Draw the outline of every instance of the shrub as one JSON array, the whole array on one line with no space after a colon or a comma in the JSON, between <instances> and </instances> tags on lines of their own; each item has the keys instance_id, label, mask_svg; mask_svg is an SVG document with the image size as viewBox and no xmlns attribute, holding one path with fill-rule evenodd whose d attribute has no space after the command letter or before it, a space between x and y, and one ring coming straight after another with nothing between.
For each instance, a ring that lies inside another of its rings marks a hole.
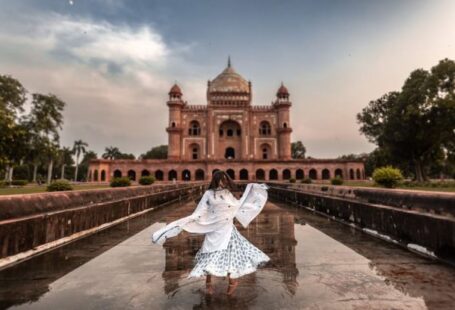
<instances>
[{"instance_id":1,"label":"shrub","mask_svg":"<svg viewBox=\"0 0 455 310\"><path fill-rule=\"evenodd\" d=\"M340 176L336 176L336 177L331 179L331 184L334 185L342 185L344 181Z\"/></svg>"},{"instance_id":2,"label":"shrub","mask_svg":"<svg viewBox=\"0 0 455 310\"><path fill-rule=\"evenodd\" d=\"M5 187L6 187L7 183L4 181L0 181L0 188Z\"/></svg>"},{"instance_id":3,"label":"shrub","mask_svg":"<svg viewBox=\"0 0 455 310\"><path fill-rule=\"evenodd\" d=\"M376 168L373 173L373 180L378 184L385 187L390 188L396 187L403 178L402 174L400 170L391 166L388 166L384 167Z\"/></svg>"},{"instance_id":4,"label":"shrub","mask_svg":"<svg viewBox=\"0 0 455 310\"><path fill-rule=\"evenodd\" d=\"M294 178L290 178L289 181L291 183L296 183L296 179Z\"/></svg>"},{"instance_id":5,"label":"shrub","mask_svg":"<svg viewBox=\"0 0 455 310\"><path fill-rule=\"evenodd\" d=\"M301 183L306 184L311 184L312 183L312 179L310 178L305 178L301 180Z\"/></svg>"},{"instance_id":6,"label":"shrub","mask_svg":"<svg viewBox=\"0 0 455 310\"><path fill-rule=\"evenodd\" d=\"M113 187L126 187L131 185L131 182L129 178L127 177L121 177L117 178L113 178L110 183L110 186Z\"/></svg>"},{"instance_id":7,"label":"shrub","mask_svg":"<svg viewBox=\"0 0 455 310\"><path fill-rule=\"evenodd\" d=\"M24 186L29 183L28 182L27 180L12 180L11 185L16 186Z\"/></svg>"},{"instance_id":8,"label":"shrub","mask_svg":"<svg viewBox=\"0 0 455 310\"><path fill-rule=\"evenodd\" d=\"M69 181L64 179L60 179L60 180L53 181L52 183L47 186L47 191L51 192L60 191L66 191L73 190L73 186L69 183Z\"/></svg>"},{"instance_id":9,"label":"shrub","mask_svg":"<svg viewBox=\"0 0 455 310\"><path fill-rule=\"evenodd\" d=\"M139 180L139 184L144 185L150 185L154 183L155 182L155 178L152 176L142 176Z\"/></svg>"}]
</instances>

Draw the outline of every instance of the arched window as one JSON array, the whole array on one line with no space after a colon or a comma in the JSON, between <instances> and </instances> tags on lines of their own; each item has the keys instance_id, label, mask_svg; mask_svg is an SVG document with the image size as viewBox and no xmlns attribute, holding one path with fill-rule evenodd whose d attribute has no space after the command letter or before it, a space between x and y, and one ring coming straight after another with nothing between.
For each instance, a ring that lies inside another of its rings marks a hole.
<instances>
[{"instance_id":1,"label":"arched window","mask_svg":"<svg viewBox=\"0 0 455 310\"><path fill-rule=\"evenodd\" d=\"M322 172L322 178L323 180L327 180L330 179L330 171L327 169L323 169Z\"/></svg>"},{"instance_id":2,"label":"arched window","mask_svg":"<svg viewBox=\"0 0 455 310\"><path fill-rule=\"evenodd\" d=\"M200 158L200 148L198 144L194 144L194 143L189 146L189 153L190 159L195 160L201 159Z\"/></svg>"},{"instance_id":3,"label":"arched window","mask_svg":"<svg viewBox=\"0 0 455 310\"><path fill-rule=\"evenodd\" d=\"M91 182L92 180L92 170L89 170L88 177L88 181Z\"/></svg>"},{"instance_id":4,"label":"arched window","mask_svg":"<svg viewBox=\"0 0 455 310\"><path fill-rule=\"evenodd\" d=\"M276 169L271 169L269 172L269 179L272 180L278 180L278 173Z\"/></svg>"},{"instance_id":5,"label":"arched window","mask_svg":"<svg viewBox=\"0 0 455 310\"><path fill-rule=\"evenodd\" d=\"M283 170L283 174L282 172L283 178L285 180L289 180L291 177L291 171L288 169Z\"/></svg>"},{"instance_id":6,"label":"arched window","mask_svg":"<svg viewBox=\"0 0 455 310\"><path fill-rule=\"evenodd\" d=\"M113 176L115 177L113 178L118 178L122 177L122 173L121 171L117 169L116 171L115 169Z\"/></svg>"},{"instance_id":7,"label":"arched window","mask_svg":"<svg viewBox=\"0 0 455 310\"><path fill-rule=\"evenodd\" d=\"M260 124L259 130L259 134L262 135L270 135L271 133L271 128L270 123L266 121L262 121Z\"/></svg>"},{"instance_id":8,"label":"arched window","mask_svg":"<svg viewBox=\"0 0 455 310\"><path fill-rule=\"evenodd\" d=\"M145 169L141 171L141 176L150 176L150 172L146 169Z\"/></svg>"},{"instance_id":9,"label":"arched window","mask_svg":"<svg viewBox=\"0 0 455 310\"><path fill-rule=\"evenodd\" d=\"M356 172L357 179L361 179L361 174L360 169L357 169Z\"/></svg>"},{"instance_id":10,"label":"arched window","mask_svg":"<svg viewBox=\"0 0 455 310\"><path fill-rule=\"evenodd\" d=\"M241 169L240 172L240 180L247 180L249 179L248 174L248 170L244 169Z\"/></svg>"},{"instance_id":11,"label":"arched window","mask_svg":"<svg viewBox=\"0 0 455 310\"><path fill-rule=\"evenodd\" d=\"M235 180L235 171L232 169L228 169L226 172L232 180Z\"/></svg>"},{"instance_id":12,"label":"arched window","mask_svg":"<svg viewBox=\"0 0 455 310\"><path fill-rule=\"evenodd\" d=\"M240 137L241 135L241 127L239 123L233 120L226 120L220 125L219 132L220 137L224 135L225 133L226 137L233 137L236 135Z\"/></svg>"},{"instance_id":13,"label":"arched window","mask_svg":"<svg viewBox=\"0 0 455 310\"><path fill-rule=\"evenodd\" d=\"M235 149L231 147L227 147L229 148L226 148L225 153L225 158L228 159L235 159Z\"/></svg>"},{"instance_id":14,"label":"arched window","mask_svg":"<svg viewBox=\"0 0 455 310\"><path fill-rule=\"evenodd\" d=\"M197 169L195 173L195 179L199 181L201 181L205 179L205 175L204 170L200 169Z\"/></svg>"},{"instance_id":15,"label":"arched window","mask_svg":"<svg viewBox=\"0 0 455 310\"><path fill-rule=\"evenodd\" d=\"M355 179L354 170L352 169L349 170L350 177L351 181L353 179Z\"/></svg>"},{"instance_id":16,"label":"arched window","mask_svg":"<svg viewBox=\"0 0 455 310\"><path fill-rule=\"evenodd\" d=\"M257 169L256 172L256 180L264 180L265 178L265 173L263 169Z\"/></svg>"},{"instance_id":17,"label":"arched window","mask_svg":"<svg viewBox=\"0 0 455 310\"><path fill-rule=\"evenodd\" d=\"M296 172L296 179L299 180L304 179L304 171L301 169L297 169Z\"/></svg>"},{"instance_id":18,"label":"arched window","mask_svg":"<svg viewBox=\"0 0 455 310\"><path fill-rule=\"evenodd\" d=\"M309 178L313 180L316 180L317 178L317 173L316 169L311 169L309 172Z\"/></svg>"},{"instance_id":19,"label":"arched window","mask_svg":"<svg viewBox=\"0 0 455 310\"><path fill-rule=\"evenodd\" d=\"M94 181L97 182L98 180L98 171L96 168L94 171Z\"/></svg>"},{"instance_id":20,"label":"arched window","mask_svg":"<svg viewBox=\"0 0 455 310\"><path fill-rule=\"evenodd\" d=\"M155 179L161 181L163 181L164 177L164 174L162 170L156 170L155 173Z\"/></svg>"},{"instance_id":21,"label":"arched window","mask_svg":"<svg viewBox=\"0 0 455 310\"><path fill-rule=\"evenodd\" d=\"M175 122L172 122L171 127L173 128L177 127L176 126Z\"/></svg>"},{"instance_id":22,"label":"arched window","mask_svg":"<svg viewBox=\"0 0 455 310\"><path fill-rule=\"evenodd\" d=\"M182 180L185 181L190 181L191 179L191 172L188 170L186 169L182 171Z\"/></svg>"},{"instance_id":23,"label":"arched window","mask_svg":"<svg viewBox=\"0 0 455 310\"><path fill-rule=\"evenodd\" d=\"M264 159L271 159L271 148L269 144L263 144L260 146L260 150L261 158Z\"/></svg>"},{"instance_id":24,"label":"arched window","mask_svg":"<svg viewBox=\"0 0 455 310\"><path fill-rule=\"evenodd\" d=\"M335 177L338 177L343 178L343 174L342 170L338 168L338 169L335 170Z\"/></svg>"},{"instance_id":25,"label":"arched window","mask_svg":"<svg viewBox=\"0 0 455 310\"><path fill-rule=\"evenodd\" d=\"M106 172L107 171L103 170L101 172L101 181L106 181Z\"/></svg>"},{"instance_id":26,"label":"arched window","mask_svg":"<svg viewBox=\"0 0 455 310\"><path fill-rule=\"evenodd\" d=\"M129 170L128 173L128 178L133 181L137 180L136 179L136 172L133 170Z\"/></svg>"},{"instance_id":27,"label":"arched window","mask_svg":"<svg viewBox=\"0 0 455 310\"><path fill-rule=\"evenodd\" d=\"M285 128L287 128L287 123L285 121L283 124L284 129Z\"/></svg>"},{"instance_id":28,"label":"arched window","mask_svg":"<svg viewBox=\"0 0 455 310\"><path fill-rule=\"evenodd\" d=\"M199 136L200 134L201 129L200 128L199 122L194 120L190 122L189 133L190 136Z\"/></svg>"},{"instance_id":29,"label":"arched window","mask_svg":"<svg viewBox=\"0 0 455 310\"><path fill-rule=\"evenodd\" d=\"M174 170L170 170L168 173L168 180L171 181L175 179L176 181L177 179L177 172Z\"/></svg>"}]
</instances>

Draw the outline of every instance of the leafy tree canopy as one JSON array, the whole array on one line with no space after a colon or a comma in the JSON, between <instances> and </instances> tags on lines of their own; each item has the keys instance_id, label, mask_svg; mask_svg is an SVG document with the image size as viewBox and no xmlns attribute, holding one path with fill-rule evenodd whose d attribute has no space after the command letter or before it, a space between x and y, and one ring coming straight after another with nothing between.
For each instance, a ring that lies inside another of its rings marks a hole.
<instances>
[{"instance_id":1,"label":"leafy tree canopy","mask_svg":"<svg viewBox=\"0 0 455 310\"><path fill-rule=\"evenodd\" d=\"M145 153L140 155L140 158L143 159L165 159L167 158L168 150L168 146L166 145L161 145L153 147L150 150Z\"/></svg>"}]
</instances>

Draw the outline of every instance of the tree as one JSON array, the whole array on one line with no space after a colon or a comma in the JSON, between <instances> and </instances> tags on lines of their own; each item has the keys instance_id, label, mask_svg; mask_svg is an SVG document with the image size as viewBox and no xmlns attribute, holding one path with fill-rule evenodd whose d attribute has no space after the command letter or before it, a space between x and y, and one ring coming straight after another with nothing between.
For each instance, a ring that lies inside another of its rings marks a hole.
<instances>
[{"instance_id":1,"label":"tree","mask_svg":"<svg viewBox=\"0 0 455 310\"><path fill-rule=\"evenodd\" d=\"M116 147L110 146L112 147L106 147L105 149L105 153L103 153L102 158L107 159L113 160L118 159L135 159L135 158L134 154L130 154L124 153L121 152L118 147Z\"/></svg>"},{"instance_id":2,"label":"tree","mask_svg":"<svg viewBox=\"0 0 455 310\"><path fill-rule=\"evenodd\" d=\"M24 154L24 148L27 132L19 120L18 114L24 111L23 106L26 101L26 97L27 91L18 80L6 75L0 75L0 161L0 170L5 168L5 179L11 180L13 171L12 170L13 164L21 160Z\"/></svg>"},{"instance_id":3,"label":"tree","mask_svg":"<svg viewBox=\"0 0 455 310\"><path fill-rule=\"evenodd\" d=\"M121 154L120 150L116 147L111 146L105 148L105 153L102 154L102 158L105 159L113 160L119 158Z\"/></svg>"},{"instance_id":4,"label":"tree","mask_svg":"<svg viewBox=\"0 0 455 310\"><path fill-rule=\"evenodd\" d=\"M36 93L32 95L32 108L27 120L29 130L30 128L32 139L40 140L41 148L48 162L48 172L47 183L51 183L53 165L58 148L59 140L59 131L62 127L63 121L63 116L62 112L64 108L65 103L53 94L45 95Z\"/></svg>"},{"instance_id":5,"label":"tree","mask_svg":"<svg viewBox=\"0 0 455 310\"><path fill-rule=\"evenodd\" d=\"M75 181L77 182L78 178L77 179L78 174L79 162L79 158L81 154L85 154L86 150L86 147L88 147L88 144L85 142L81 140L76 140L74 143L72 151L76 156L76 166L74 180Z\"/></svg>"},{"instance_id":6,"label":"tree","mask_svg":"<svg viewBox=\"0 0 455 310\"><path fill-rule=\"evenodd\" d=\"M416 181L426 180L429 166L439 156L441 149L455 139L455 97L454 93L455 65L453 61L446 59L439 62L430 72L420 69L413 71L405 82L400 92L391 92L372 102L357 115L357 120L361 124L360 131L371 141L387 152L394 161L409 163L410 168L414 170Z\"/></svg>"},{"instance_id":7,"label":"tree","mask_svg":"<svg viewBox=\"0 0 455 310\"><path fill-rule=\"evenodd\" d=\"M302 142L301 141L291 142L291 157L294 159L304 159L305 157L306 149Z\"/></svg>"},{"instance_id":8,"label":"tree","mask_svg":"<svg viewBox=\"0 0 455 310\"><path fill-rule=\"evenodd\" d=\"M58 162L61 167L61 174L60 179L65 179L65 170L66 166L70 166L74 164L74 161L72 157L73 153L72 149L71 149L67 147L64 147L60 149L58 153Z\"/></svg>"},{"instance_id":9,"label":"tree","mask_svg":"<svg viewBox=\"0 0 455 310\"><path fill-rule=\"evenodd\" d=\"M143 159L167 159L168 147L167 145L160 145L158 146L152 147L150 150L145 153L140 155L140 158Z\"/></svg>"}]
</instances>

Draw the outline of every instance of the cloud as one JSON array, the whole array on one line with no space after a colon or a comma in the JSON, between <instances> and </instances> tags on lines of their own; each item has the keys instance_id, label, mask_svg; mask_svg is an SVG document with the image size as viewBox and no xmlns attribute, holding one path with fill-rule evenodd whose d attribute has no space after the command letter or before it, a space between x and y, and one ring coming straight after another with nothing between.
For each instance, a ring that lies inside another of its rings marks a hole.
<instances>
[{"instance_id":1,"label":"cloud","mask_svg":"<svg viewBox=\"0 0 455 310\"><path fill-rule=\"evenodd\" d=\"M67 103L64 114L64 124L62 136L62 145L71 145L75 139L84 139L100 156L106 146L112 145L120 147L122 151L134 153L138 155L156 144L168 142L164 128L167 124L167 92L174 80L167 72L173 72L172 63L185 67L184 54L189 51L188 46L168 46L158 31L147 25L135 27L127 25L116 25L103 21L96 21L55 14L37 15L22 21L12 21L4 31L0 30L0 62L1 74L10 74L19 79L30 92L55 93ZM196 84L190 78L183 83ZM204 81L199 84L204 87Z\"/></svg>"}]
</instances>

